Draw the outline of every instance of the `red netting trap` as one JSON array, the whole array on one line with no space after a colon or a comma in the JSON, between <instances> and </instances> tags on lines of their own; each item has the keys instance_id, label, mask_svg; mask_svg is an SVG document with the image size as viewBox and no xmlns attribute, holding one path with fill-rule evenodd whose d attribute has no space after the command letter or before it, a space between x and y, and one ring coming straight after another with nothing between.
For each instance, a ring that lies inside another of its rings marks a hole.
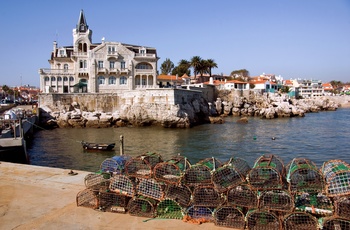
<instances>
[{"instance_id":1,"label":"red netting trap","mask_svg":"<svg viewBox=\"0 0 350 230\"><path fill-rule=\"evenodd\" d=\"M136 182L130 178L126 176L122 175L116 175L111 178L109 187L110 191L112 191L118 194L127 196L132 197L135 195L136 191Z\"/></svg>"},{"instance_id":2,"label":"red netting trap","mask_svg":"<svg viewBox=\"0 0 350 230\"><path fill-rule=\"evenodd\" d=\"M307 159L303 158L294 158L286 167L286 179L288 183L289 187L289 191L296 193L307 192L314 193L323 192L324 188L324 180L323 176L321 172L313 162Z\"/></svg>"},{"instance_id":3,"label":"red netting trap","mask_svg":"<svg viewBox=\"0 0 350 230\"><path fill-rule=\"evenodd\" d=\"M138 156L127 161L125 167L125 173L130 177L147 178L151 178L152 176L153 169L158 163L163 162L162 158L159 154L155 153L145 153L145 154Z\"/></svg>"},{"instance_id":4,"label":"red netting trap","mask_svg":"<svg viewBox=\"0 0 350 230\"><path fill-rule=\"evenodd\" d=\"M129 214L133 216L138 216L143 217L154 218L155 216L155 210L157 203L157 201L150 198L139 196L130 200L127 207L128 209Z\"/></svg>"},{"instance_id":5,"label":"red netting trap","mask_svg":"<svg viewBox=\"0 0 350 230\"><path fill-rule=\"evenodd\" d=\"M294 212L288 214L284 216L282 222L283 222L283 226L285 230L317 230L318 228L318 223L317 219L313 216L307 213L301 212Z\"/></svg>"},{"instance_id":6,"label":"red netting trap","mask_svg":"<svg viewBox=\"0 0 350 230\"><path fill-rule=\"evenodd\" d=\"M350 229L350 220L348 219L333 216L331 217L327 217L323 219L322 220L322 230L346 230Z\"/></svg>"},{"instance_id":7,"label":"red netting trap","mask_svg":"<svg viewBox=\"0 0 350 230\"><path fill-rule=\"evenodd\" d=\"M84 181L85 187L95 191L99 191L100 189L104 190L108 189L110 181L110 174L108 173L90 173L85 176Z\"/></svg>"},{"instance_id":8,"label":"red netting trap","mask_svg":"<svg viewBox=\"0 0 350 230\"><path fill-rule=\"evenodd\" d=\"M214 186L196 186L193 191L193 193L192 204L196 206L215 207L217 207L221 205L225 202L225 197L223 196L215 190Z\"/></svg>"},{"instance_id":9,"label":"red netting trap","mask_svg":"<svg viewBox=\"0 0 350 230\"><path fill-rule=\"evenodd\" d=\"M259 206L261 209L265 209L284 212L289 212L293 211L294 207L294 200L292 196L288 191L280 190L271 190L269 191L265 191L260 195L259 202Z\"/></svg>"},{"instance_id":10,"label":"red netting trap","mask_svg":"<svg viewBox=\"0 0 350 230\"><path fill-rule=\"evenodd\" d=\"M258 207L258 199L257 192L253 190L251 190L249 186L245 185L239 185L228 190L227 195L227 203L230 205L243 207L256 208Z\"/></svg>"},{"instance_id":11,"label":"red netting trap","mask_svg":"<svg viewBox=\"0 0 350 230\"><path fill-rule=\"evenodd\" d=\"M176 219L182 219L184 215L183 214L183 209L176 201L169 199L165 199L157 204L156 210L156 214L157 218Z\"/></svg>"},{"instance_id":12,"label":"red netting trap","mask_svg":"<svg viewBox=\"0 0 350 230\"><path fill-rule=\"evenodd\" d=\"M99 209L103 211L110 212L121 213L125 213L128 202L130 198L126 196L117 194L113 192L100 192L99 195Z\"/></svg>"},{"instance_id":13,"label":"red netting trap","mask_svg":"<svg viewBox=\"0 0 350 230\"><path fill-rule=\"evenodd\" d=\"M228 163L216 169L212 174L212 181L216 189L220 192L224 192L228 190L229 188L234 187L246 181L246 176L250 169L248 163L244 160L240 158L231 158Z\"/></svg>"},{"instance_id":14,"label":"red netting trap","mask_svg":"<svg viewBox=\"0 0 350 230\"><path fill-rule=\"evenodd\" d=\"M220 226L233 228L238 229L244 229L245 227L245 217L241 210L239 208L228 206L221 206L214 211L214 221L215 225Z\"/></svg>"},{"instance_id":15,"label":"red netting trap","mask_svg":"<svg viewBox=\"0 0 350 230\"><path fill-rule=\"evenodd\" d=\"M162 181L169 184L179 184L186 170L190 168L191 166L190 162L188 161L186 157L181 156L177 156L167 161L159 163L155 166L153 171L154 173L154 178L159 181Z\"/></svg>"},{"instance_id":16,"label":"red netting trap","mask_svg":"<svg viewBox=\"0 0 350 230\"><path fill-rule=\"evenodd\" d=\"M192 193L189 187L185 185L174 185L170 184L169 186L168 184L166 191L166 195L165 197L173 200L177 202L182 206L184 207L188 207L190 205Z\"/></svg>"},{"instance_id":17,"label":"red netting trap","mask_svg":"<svg viewBox=\"0 0 350 230\"><path fill-rule=\"evenodd\" d=\"M328 216L333 215L333 211L334 209L333 204L329 197L321 193L315 194L303 193L301 194L296 194L295 197L295 210L299 211L308 212L306 213L316 214L319 216Z\"/></svg>"},{"instance_id":18,"label":"red netting trap","mask_svg":"<svg viewBox=\"0 0 350 230\"><path fill-rule=\"evenodd\" d=\"M340 217L346 218L350 220L350 196L346 196L344 197L340 197L336 199L335 200L334 204L335 208L335 214Z\"/></svg>"},{"instance_id":19,"label":"red netting trap","mask_svg":"<svg viewBox=\"0 0 350 230\"><path fill-rule=\"evenodd\" d=\"M326 162L325 162L322 167L322 172L326 182L326 191L327 195L331 197L343 195L349 195L350 193L350 165L347 163L341 160L330 160Z\"/></svg>"},{"instance_id":20,"label":"red netting trap","mask_svg":"<svg viewBox=\"0 0 350 230\"><path fill-rule=\"evenodd\" d=\"M259 190L278 189L282 189L283 185L284 169L284 165L282 160L278 157L274 155L270 154L268 155L264 155L260 157L256 160L254 165L248 174L247 178L248 182L252 189Z\"/></svg>"},{"instance_id":21,"label":"red netting trap","mask_svg":"<svg viewBox=\"0 0 350 230\"><path fill-rule=\"evenodd\" d=\"M108 158L103 161L100 166L100 170L103 172L106 172L116 174L123 174L125 171L125 166L126 162L132 158L131 156L123 155L121 156L115 156L111 158Z\"/></svg>"},{"instance_id":22,"label":"red netting trap","mask_svg":"<svg viewBox=\"0 0 350 230\"><path fill-rule=\"evenodd\" d=\"M164 198L165 192L165 186L163 183L159 182L152 178L148 179L141 179L137 186L137 194L140 195L154 199L158 200L162 200Z\"/></svg>"},{"instance_id":23,"label":"red netting trap","mask_svg":"<svg viewBox=\"0 0 350 230\"><path fill-rule=\"evenodd\" d=\"M99 208L98 192L95 192L90 189L86 189L79 192L76 197L76 202L77 206L87 207L90 208L95 209Z\"/></svg>"},{"instance_id":24,"label":"red netting trap","mask_svg":"<svg viewBox=\"0 0 350 230\"><path fill-rule=\"evenodd\" d=\"M272 212L261 210L251 210L247 212L246 216L246 220L247 228L250 230L278 230L281 228L281 224L279 219L277 215Z\"/></svg>"}]
</instances>

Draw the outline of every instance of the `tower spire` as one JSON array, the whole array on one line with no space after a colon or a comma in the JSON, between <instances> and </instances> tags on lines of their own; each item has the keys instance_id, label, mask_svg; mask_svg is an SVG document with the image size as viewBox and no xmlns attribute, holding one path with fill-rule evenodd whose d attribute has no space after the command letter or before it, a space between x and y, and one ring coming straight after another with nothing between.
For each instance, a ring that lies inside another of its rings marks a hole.
<instances>
[{"instance_id":1,"label":"tower spire","mask_svg":"<svg viewBox=\"0 0 350 230\"><path fill-rule=\"evenodd\" d=\"M78 32L86 32L88 29L88 25L87 25L83 10L81 10L80 13L79 19L78 21L77 28L76 28Z\"/></svg>"}]
</instances>

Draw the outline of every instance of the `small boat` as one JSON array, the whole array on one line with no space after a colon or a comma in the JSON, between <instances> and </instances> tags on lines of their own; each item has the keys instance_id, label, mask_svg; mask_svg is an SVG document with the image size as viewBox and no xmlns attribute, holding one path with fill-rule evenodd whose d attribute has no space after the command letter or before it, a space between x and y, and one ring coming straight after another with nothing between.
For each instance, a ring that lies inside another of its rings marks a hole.
<instances>
[{"instance_id":1,"label":"small boat","mask_svg":"<svg viewBox=\"0 0 350 230\"><path fill-rule=\"evenodd\" d=\"M115 148L115 143L105 144L107 143L91 143L83 141L81 143L84 149L87 150L94 150L105 151L109 151L113 150L114 146Z\"/></svg>"}]
</instances>

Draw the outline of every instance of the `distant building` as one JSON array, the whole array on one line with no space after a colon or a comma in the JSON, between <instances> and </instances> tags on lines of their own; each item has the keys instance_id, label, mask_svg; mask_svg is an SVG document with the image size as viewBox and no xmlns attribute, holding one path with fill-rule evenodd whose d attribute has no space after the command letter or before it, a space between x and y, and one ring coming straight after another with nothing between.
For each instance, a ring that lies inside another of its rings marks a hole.
<instances>
[{"instance_id":1,"label":"distant building","mask_svg":"<svg viewBox=\"0 0 350 230\"><path fill-rule=\"evenodd\" d=\"M109 42L102 39L102 43L92 43L92 32L87 24L83 11L81 10L79 19L75 29L73 29L73 46L67 46L59 47L55 41L53 44L53 49L49 60L50 68L47 69L43 68L39 70L40 78L40 87L43 93L110 93L121 92L129 90L140 90L150 88L157 88L157 63L158 59L156 49L151 47L126 44L118 42Z\"/></svg>"},{"instance_id":2,"label":"distant building","mask_svg":"<svg viewBox=\"0 0 350 230\"><path fill-rule=\"evenodd\" d=\"M297 87L299 88L298 92L298 96L305 98L310 98L322 96L324 95L324 89L322 85L322 81L320 80L299 80L297 81L299 86Z\"/></svg>"},{"instance_id":3,"label":"distant building","mask_svg":"<svg viewBox=\"0 0 350 230\"><path fill-rule=\"evenodd\" d=\"M322 84L322 85L324 89L324 94L327 95L332 95L334 91L334 90L333 86L329 83L326 83Z\"/></svg>"}]
</instances>

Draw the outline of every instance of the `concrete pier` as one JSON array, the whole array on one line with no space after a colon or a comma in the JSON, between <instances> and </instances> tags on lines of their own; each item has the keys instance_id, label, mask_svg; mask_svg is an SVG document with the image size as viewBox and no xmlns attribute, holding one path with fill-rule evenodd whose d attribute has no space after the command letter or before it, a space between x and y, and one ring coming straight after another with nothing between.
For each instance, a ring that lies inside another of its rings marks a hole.
<instances>
[{"instance_id":1,"label":"concrete pier","mask_svg":"<svg viewBox=\"0 0 350 230\"><path fill-rule=\"evenodd\" d=\"M83 207L77 207L76 202L76 197L77 193L85 188L84 179L89 172L81 171L73 171L79 174L73 176L69 174L70 169L64 169L0 162L0 230L5 230L14 229L18 230L29 229L43 230L52 229L89 229L93 230L98 229L104 230L125 229L139 230L152 229L158 229L205 230L210 229L217 230L226 228L216 226L212 223L206 223L199 225L186 223L181 220L165 219L154 219L144 222L149 218L135 217L128 214L122 214L103 212Z\"/></svg>"}]
</instances>

